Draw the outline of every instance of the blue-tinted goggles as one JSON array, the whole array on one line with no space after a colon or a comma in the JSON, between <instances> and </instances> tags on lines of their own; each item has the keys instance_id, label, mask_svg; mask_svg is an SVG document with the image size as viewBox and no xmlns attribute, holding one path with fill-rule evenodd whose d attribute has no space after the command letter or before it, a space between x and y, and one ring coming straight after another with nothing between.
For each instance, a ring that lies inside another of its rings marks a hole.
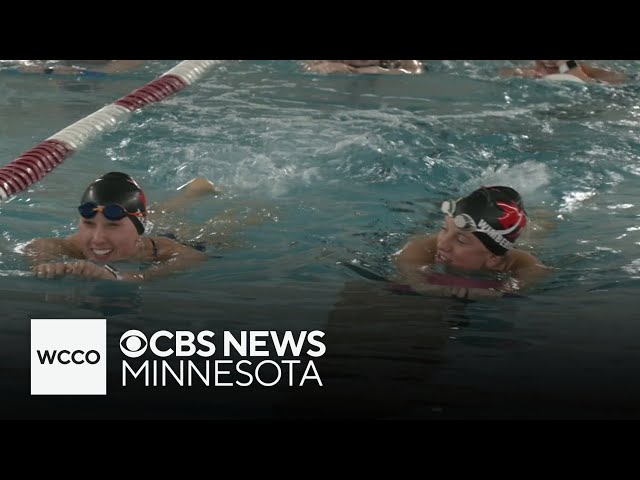
<instances>
[{"instance_id":1,"label":"blue-tinted goggles","mask_svg":"<svg viewBox=\"0 0 640 480\"><path fill-rule=\"evenodd\" d=\"M142 218L146 215L141 212L128 212L123 206L116 204L111 204L103 206L102 205L98 205L92 202L85 202L78 207L78 211L83 218L89 219L94 217L98 212L102 213L107 220L114 221L120 220L128 215Z\"/></svg>"}]
</instances>

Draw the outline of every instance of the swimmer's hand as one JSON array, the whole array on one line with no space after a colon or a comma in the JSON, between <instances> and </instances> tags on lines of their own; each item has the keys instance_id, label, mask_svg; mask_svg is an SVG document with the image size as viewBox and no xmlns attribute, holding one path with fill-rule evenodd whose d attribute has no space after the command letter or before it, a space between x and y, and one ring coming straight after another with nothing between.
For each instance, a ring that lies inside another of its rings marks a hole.
<instances>
[{"instance_id":1,"label":"swimmer's hand","mask_svg":"<svg viewBox=\"0 0 640 480\"><path fill-rule=\"evenodd\" d=\"M57 278L65 276L67 267L65 263L61 262L57 262L55 263L45 263L37 265L31 268L37 278Z\"/></svg>"},{"instance_id":2,"label":"swimmer's hand","mask_svg":"<svg viewBox=\"0 0 640 480\"><path fill-rule=\"evenodd\" d=\"M32 270L38 278L58 278L71 275L87 280L94 280L98 279L107 280L117 280L115 275L104 267L85 260L81 260L73 262L63 262L45 263L34 266Z\"/></svg>"}]
</instances>

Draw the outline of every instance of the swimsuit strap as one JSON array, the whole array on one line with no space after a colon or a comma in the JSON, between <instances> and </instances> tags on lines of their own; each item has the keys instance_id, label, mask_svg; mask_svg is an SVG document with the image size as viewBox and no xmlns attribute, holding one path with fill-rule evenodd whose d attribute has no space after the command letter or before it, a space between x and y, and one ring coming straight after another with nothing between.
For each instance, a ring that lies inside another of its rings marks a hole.
<instances>
[{"instance_id":1,"label":"swimsuit strap","mask_svg":"<svg viewBox=\"0 0 640 480\"><path fill-rule=\"evenodd\" d=\"M158 249L156 243L153 239L154 238L149 237L150 242L151 240L152 246L152 255L154 259L157 259L158 257Z\"/></svg>"}]
</instances>

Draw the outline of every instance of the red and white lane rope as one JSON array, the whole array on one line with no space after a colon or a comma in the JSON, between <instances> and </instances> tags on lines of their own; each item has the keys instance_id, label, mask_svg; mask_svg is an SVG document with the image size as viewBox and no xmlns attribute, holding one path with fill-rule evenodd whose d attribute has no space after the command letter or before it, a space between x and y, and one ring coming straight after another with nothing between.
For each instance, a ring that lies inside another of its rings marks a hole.
<instances>
[{"instance_id":1,"label":"red and white lane rope","mask_svg":"<svg viewBox=\"0 0 640 480\"><path fill-rule=\"evenodd\" d=\"M96 136L126 119L130 113L149 104L159 102L196 81L217 64L223 62L219 60L186 60L166 72L162 76L60 131L34 147L24 152L17 158L0 169L0 201L6 200L10 197L24 190L41 179L64 160Z\"/></svg>"}]
</instances>

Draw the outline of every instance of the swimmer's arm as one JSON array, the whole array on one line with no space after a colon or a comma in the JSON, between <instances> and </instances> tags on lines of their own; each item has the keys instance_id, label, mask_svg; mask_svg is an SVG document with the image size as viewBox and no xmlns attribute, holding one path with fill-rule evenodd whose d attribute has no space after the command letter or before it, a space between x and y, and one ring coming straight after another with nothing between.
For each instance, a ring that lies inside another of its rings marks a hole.
<instances>
[{"instance_id":1,"label":"swimmer's arm","mask_svg":"<svg viewBox=\"0 0 640 480\"><path fill-rule=\"evenodd\" d=\"M422 63L417 60L399 60L394 63L392 67L370 66L355 68L355 72L360 73L399 73L412 74L423 73L424 69Z\"/></svg>"},{"instance_id":2,"label":"swimmer's arm","mask_svg":"<svg viewBox=\"0 0 640 480\"><path fill-rule=\"evenodd\" d=\"M352 73L358 69L344 63L332 61L305 61L305 70L309 72L318 73Z\"/></svg>"},{"instance_id":3,"label":"swimmer's arm","mask_svg":"<svg viewBox=\"0 0 640 480\"><path fill-rule=\"evenodd\" d=\"M96 71L103 73L119 73L136 69L144 63L144 60L112 60L105 64L95 68L91 68L91 70Z\"/></svg>"},{"instance_id":4,"label":"swimmer's arm","mask_svg":"<svg viewBox=\"0 0 640 480\"><path fill-rule=\"evenodd\" d=\"M512 253L514 256L513 266L509 270L510 275L516 282L517 292L530 287L542 280L552 272L550 268L544 265L532 255L527 252L515 249Z\"/></svg>"},{"instance_id":5,"label":"swimmer's arm","mask_svg":"<svg viewBox=\"0 0 640 480\"><path fill-rule=\"evenodd\" d=\"M396 267L399 276L396 280L400 283L409 285L413 291L430 295L447 296L444 290L441 286L425 283L423 268L433 264L435 258L437 237L433 236L429 237L418 237L413 239L406 243L402 249L392 255L392 259Z\"/></svg>"},{"instance_id":6,"label":"swimmer's arm","mask_svg":"<svg viewBox=\"0 0 640 480\"><path fill-rule=\"evenodd\" d=\"M350 67L353 73L369 74L390 73L400 73L391 69L378 66L368 66L364 67Z\"/></svg>"},{"instance_id":7,"label":"swimmer's arm","mask_svg":"<svg viewBox=\"0 0 640 480\"><path fill-rule=\"evenodd\" d=\"M538 264L519 270L512 275L514 279L518 282L518 290L521 290L529 288L541 281L551 273L551 269L541 264Z\"/></svg>"},{"instance_id":8,"label":"swimmer's arm","mask_svg":"<svg viewBox=\"0 0 640 480\"><path fill-rule=\"evenodd\" d=\"M615 72L608 70L596 67L591 66L586 64L580 64L580 67L589 78L613 84L617 84L625 82L627 78L626 74L619 72Z\"/></svg>"},{"instance_id":9,"label":"swimmer's arm","mask_svg":"<svg viewBox=\"0 0 640 480\"><path fill-rule=\"evenodd\" d=\"M411 284L420 284L424 283L424 275L420 269L433 264L437 248L437 235L432 236L413 238L400 250L391 256L397 269L401 276Z\"/></svg>"},{"instance_id":10,"label":"swimmer's arm","mask_svg":"<svg viewBox=\"0 0 640 480\"><path fill-rule=\"evenodd\" d=\"M383 73L387 74L410 73L412 73L405 70L397 68L388 68L377 66L369 66L365 67L352 67L352 71L355 73L370 74L379 74Z\"/></svg>"},{"instance_id":11,"label":"swimmer's arm","mask_svg":"<svg viewBox=\"0 0 640 480\"><path fill-rule=\"evenodd\" d=\"M26 245L24 252L27 256L30 263L34 265L55 260L66 256L76 258L83 258L81 253L68 238L36 238Z\"/></svg>"},{"instance_id":12,"label":"swimmer's arm","mask_svg":"<svg viewBox=\"0 0 640 480\"><path fill-rule=\"evenodd\" d=\"M122 280L131 281L147 281L168 276L175 272L186 270L203 262L208 258L206 254L195 249L181 244L168 238L153 237L158 247L159 258L157 263L143 272L121 272Z\"/></svg>"}]
</instances>

